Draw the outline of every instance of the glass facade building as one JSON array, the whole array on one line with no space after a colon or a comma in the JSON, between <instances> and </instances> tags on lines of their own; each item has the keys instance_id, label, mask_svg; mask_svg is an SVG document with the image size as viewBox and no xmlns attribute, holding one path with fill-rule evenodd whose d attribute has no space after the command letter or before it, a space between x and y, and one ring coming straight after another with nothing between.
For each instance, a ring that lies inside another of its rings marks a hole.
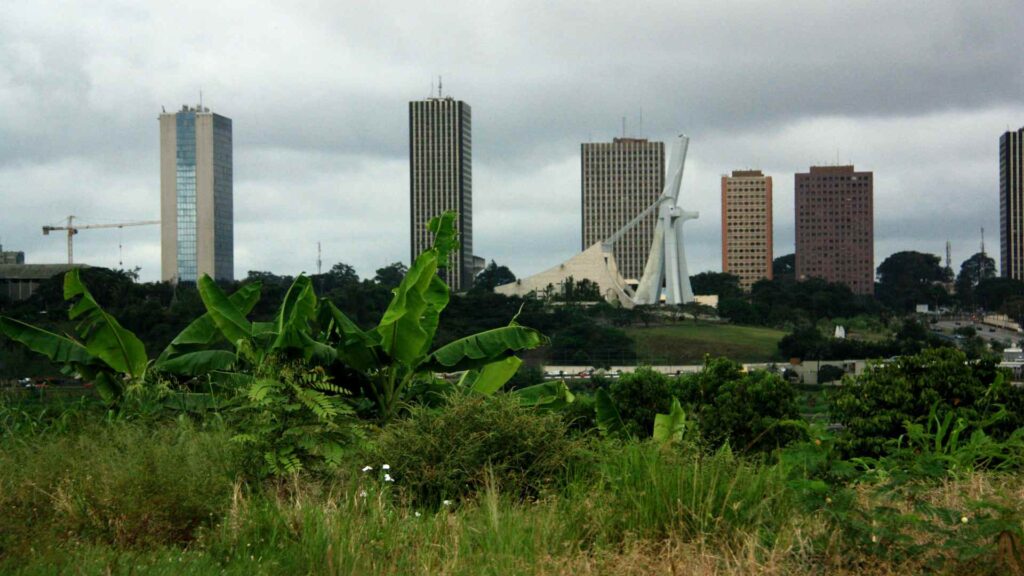
<instances>
[{"instance_id":1,"label":"glass facade building","mask_svg":"<svg viewBox=\"0 0 1024 576\"><path fill-rule=\"evenodd\" d=\"M161 220L162 280L176 282L195 282L204 274L219 280L233 280L233 179L232 124L229 118L212 113L207 108L183 106L179 112L161 114Z\"/></svg>"}]
</instances>

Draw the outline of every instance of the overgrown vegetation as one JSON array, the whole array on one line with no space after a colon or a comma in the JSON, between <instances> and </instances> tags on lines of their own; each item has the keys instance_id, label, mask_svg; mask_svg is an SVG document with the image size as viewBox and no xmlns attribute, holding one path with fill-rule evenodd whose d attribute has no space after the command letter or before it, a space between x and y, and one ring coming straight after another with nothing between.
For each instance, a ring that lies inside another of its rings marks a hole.
<instances>
[{"instance_id":1,"label":"overgrown vegetation","mask_svg":"<svg viewBox=\"0 0 1024 576\"><path fill-rule=\"evenodd\" d=\"M775 371L746 371L729 359L707 357L699 373L669 377L649 368L615 379L594 378L585 385L538 381L515 354L546 344L546 339L512 310L498 325L467 337L443 324L450 294L436 272L456 243L449 214L431 224L438 241L407 270L378 274L393 294L376 318L348 316L331 299L317 296L317 279L302 277L275 289L281 305L268 305L257 282L226 290L206 277L197 286L202 309L150 360L140 339L104 309L77 272L64 278L76 330L73 336L3 317L0 330L94 386L96 393L69 399L35 390L6 390L0 402L0 573L347 574L649 573L666 567L694 573L907 573L1022 574L1024 395L992 362L945 348L907 355L831 386L823 423L839 424L838 431L801 419L799 392Z\"/></svg>"}]
</instances>

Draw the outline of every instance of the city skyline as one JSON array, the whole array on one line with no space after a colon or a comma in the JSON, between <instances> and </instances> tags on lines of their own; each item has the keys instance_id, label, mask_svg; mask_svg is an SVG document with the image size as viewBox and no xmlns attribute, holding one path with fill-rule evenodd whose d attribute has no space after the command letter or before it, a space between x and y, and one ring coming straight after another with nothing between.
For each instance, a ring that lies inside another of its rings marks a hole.
<instances>
[{"instance_id":1,"label":"city skyline","mask_svg":"<svg viewBox=\"0 0 1024 576\"><path fill-rule=\"evenodd\" d=\"M168 7L141 6L127 13L115 4L60 8L69 18L48 18L56 7L43 3L3 8L0 66L10 90L0 93L0 228L5 246L24 251L30 262L63 262L63 243L38 231L74 213L86 223L154 218L158 201L158 150L151 115L161 106L196 100L201 89L209 106L235 119L236 273L268 269L284 275L315 271L316 242L323 242L323 261L351 263L363 277L391 261L407 261L409 249L407 102L428 95L437 75L483 117L474 134L474 249L524 277L578 252L580 223L559 218L579 210L579 143L624 135L635 136L664 141L683 129L693 138L683 195L703 217L686 230L692 271L720 270L719 179L736 167L756 167L775 177L775 255L793 251L793 173L811 164L853 163L876 172L876 265L892 252L910 249L940 254L948 238L957 264L978 250L980 227L998 231L998 135L1024 124L1021 63L1014 55L1017 3L995 2L985 13L954 3L862 4L824 10L811 5L738 9L715 6L695 11L676 3L584 11L559 5L507 19L508 8L444 5L363 12L344 6L322 7L311 13L258 4L245 9L261 17L237 20L237 6L211 6L198 22ZM154 227L123 230L125 266L141 265L144 281L159 278L159 237ZM119 233L97 231L75 237L83 263L117 267ZM413 25L446 30L444 43L403 32ZM555 33L565 20L585 21L572 37ZM933 17L922 23L918 12L925 8ZM132 40L141 34L152 40L141 46Z\"/></svg>"}]
</instances>

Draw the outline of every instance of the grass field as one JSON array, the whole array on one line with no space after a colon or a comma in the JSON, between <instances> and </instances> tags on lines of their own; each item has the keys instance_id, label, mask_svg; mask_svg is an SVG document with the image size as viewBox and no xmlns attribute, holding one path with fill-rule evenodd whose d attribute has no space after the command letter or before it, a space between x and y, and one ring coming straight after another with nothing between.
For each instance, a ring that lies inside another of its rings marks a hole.
<instances>
[{"instance_id":1,"label":"grass field","mask_svg":"<svg viewBox=\"0 0 1024 576\"><path fill-rule=\"evenodd\" d=\"M739 362L763 362L778 360L777 342L787 333L782 331L766 328L702 322L684 322L677 325L627 329L627 333L636 341L638 361L646 363L659 364L700 364L705 355L726 356Z\"/></svg>"}]
</instances>

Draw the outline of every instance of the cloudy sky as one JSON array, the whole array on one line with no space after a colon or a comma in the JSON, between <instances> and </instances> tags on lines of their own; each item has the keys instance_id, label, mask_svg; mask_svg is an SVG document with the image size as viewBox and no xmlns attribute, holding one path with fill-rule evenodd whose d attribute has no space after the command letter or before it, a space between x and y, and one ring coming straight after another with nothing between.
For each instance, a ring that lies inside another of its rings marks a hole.
<instances>
[{"instance_id":1,"label":"cloudy sky","mask_svg":"<svg viewBox=\"0 0 1024 576\"><path fill-rule=\"evenodd\" d=\"M687 225L688 255L693 271L720 269L719 176L733 169L760 168L775 179L775 255L793 251L793 174L813 164L851 163L875 173L876 266L892 252L909 249L941 254L950 239L955 265L977 250L983 226L989 253L998 252L998 137L1024 125L1024 61L1021 50L1024 6L1019 0L862 2L843 1L647 2L387 2L275 2L9 1L0 3L0 237L5 249L24 250L30 262L60 262L66 257L63 237L43 236L39 228L74 214L87 224L159 218L158 112L202 99L212 110L234 119L236 277L258 269L284 274L316 271L316 242L322 241L325 265L348 262L364 277L392 261L409 261L407 101L427 97L440 74L445 92L473 106L475 252L526 275L549 267L579 251L580 191L579 143L620 136L625 116L629 135L665 140L682 131L692 137L683 192L686 208L699 210L702 218ZM94 265L140 267L144 281L159 277L159 231L154 227L84 231L75 238L76 258Z\"/></svg>"}]
</instances>

